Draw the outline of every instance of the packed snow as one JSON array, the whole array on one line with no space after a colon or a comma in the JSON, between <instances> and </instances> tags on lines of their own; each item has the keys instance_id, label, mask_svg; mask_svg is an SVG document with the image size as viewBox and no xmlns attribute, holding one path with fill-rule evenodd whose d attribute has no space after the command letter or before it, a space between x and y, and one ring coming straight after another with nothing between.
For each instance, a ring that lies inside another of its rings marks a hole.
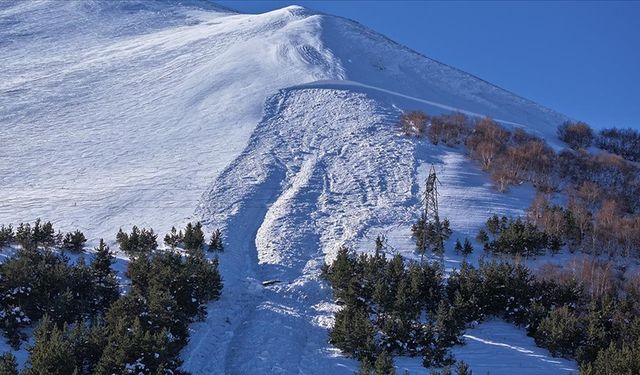
<instances>
[{"instance_id":1,"label":"packed snow","mask_svg":"<svg viewBox=\"0 0 640 375\"><path fill-rule=\"evenodd\" d=\"M430 145L400 135L395 125L402 110L419 109L433 114L457 110L476 116L490 115L510 127L523 127L553 143L554 127L566 117L460 71L413 52L352 21L293 6L258 15L241 14L198 0L176 4L142 1L119 2L87 1L2 2L0 11L0 223L15 223L43 217L63 230L81 229L93 240L102 237L113 239L118 228L135 224L153 228L160 233L191 220L203 220L209 229L222 227L227 247L220 260L225 286L221 299L211 304L207 320L191 325L191 340L183 352L184 368L195 374L294 373L353 373L358 364L329 345L327 333L336 310L328 285L320 279L320 268L343 244L364 252L372 248L376 234L386 234L391 249L412 257L409 227L418 216L422 186L429 166L434 163L442 181L441 211L450 218L455 236L472 236L490 214L520 215L529 203L532 192L525 186L506 194L498 193L474 164L463 157L463 150ZM494 320L467 331L467 345L456 349L456 357L470 363L474 371L493 373L562 374L575 369L575 363L552 358L518 328ZM420 359L399 358L398 367L419 371ZM456 266L460 258L447 253L448 269Z\"/></svg>"}]
</instances>

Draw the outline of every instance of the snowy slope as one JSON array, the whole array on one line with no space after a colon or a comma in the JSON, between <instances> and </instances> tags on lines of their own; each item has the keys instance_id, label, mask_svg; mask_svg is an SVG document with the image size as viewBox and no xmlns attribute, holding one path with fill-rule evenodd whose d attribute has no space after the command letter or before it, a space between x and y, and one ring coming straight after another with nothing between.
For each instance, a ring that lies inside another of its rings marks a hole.
<instances>
[{"instance_id":1,"label":"snowy slope","mask_svg":"<svg viewBox=\"0 0 640 375\"><path fill-rule=\"evenodd\" d=\"M403 109L420 109L434 114L458 109L471 115L496 117L507 126L521 126L554 142L553 131L566 117L458 70L415 53L351 21L293 6L260 15L239 14L199 0L184 1L179 4L143 0L124 2L82 1L0 2L0 223L47 218L65 231L79 227L91 238L113 237L119 227L134 224L153 227L160 233L192 219L202 219L210 228L222 226L228 247L221 260L225 289L221 300L210 306L208 320L192 325L191 341L184 351L185 368L196 374L293 373L352 373L357 364L328 346L326 333L336 309L327 286L319 278L319 269L343 243L368 251L376 234L385 233L394 249L412 257L408 228L417 216L421 187L428 166L434 162L442 176L442 211L449 217L458 237L474 233L490 213L519 214L528 205L531 192L521 188L507 195L497 193L482 173L457 150L432 146L400 136L394 125ZM527 374L562 373L576 364L551 359L518 329L493 325L479 331L473 345L460 349L460 358L470 361L472 368L492 368L499 347L530 348L511 352L508 360ZM420 360L402 359L399 363L417 369ZM459 259L448 253L448 267L455 267ZM268 279L279 281L267 288L260 283ZM540 359L534 365L527 349ZM491 374L512 373L505 367Z\"/></svg>"},{"instance_id":2,"label":"snowy slope","mask_svg":"<svg viewBox=\"0 0 640 375\"><path fill-rule=\"evenodd\" d=\"M316 38L320 26L314 21L301 20L286 10L263 16L246 16L188 7L170 7L163 3L142 1L135 3L53 1L45 3L17 2L13 4L3 3L0 16L0 123L2 127L0 173L0 222L12 222L40 217L56 220L59 227L84 229L93 238L100 236L112 237L118 227L135 223L151 226L162 232L191 216L198 199L210 182L242 149L261 115L264 99L279 88L314 80L340 77L332 67L312 65L284 48L289 45L321 46Z\"/></svg>"},{"instance_id":3,"label":"snowy slope","mask_svg":"<svg viewBox=\"0 0 640 375\"><path fill-rule=\"evenodd\" d=\"M138 1L124 2L83 1L3 2L0 8L0 121L2 125L0 179L3 188L0 192L0 220L4 222L48 217L64 228L81 227L94 238L112 235L114 228L133 223L149 225L160 231L191 216L198 197L217 174L242 150L261 115L264 99L281 88L322 80L350 80L525 125L545 135L564 117L469 75L408 50L348 20L312 13L300 7L290 7L260 15L233 14L198 0L172 6L160 1Z\"/></svg>"},{"instance_id":4,"label":"snowy slope","mask_svg":"<svg viewBox=\"0 0 640 375\"><path fill-rule=\"evenodd\" d=\"M354 362L340 357L327 346L327 330L336 308L326 285L320 279L320 268L324 261L330 261L339 247L344 244L366 250L372 249L374 235L386 233L391 245L409 257L414 256L408 230L420 213L420 190L425 166L433 162L443 171L443 206L457 233L472 234L492 212L519 215L529 199L521 191L508 196L497 194L479 170L457 153L445 148L428 145L398 135L395 122L407 99L371 90L367 93L343 89L318 88L311 85L281 91L267 101L264 117L254 132L246 149L216 180L202 201L199 213L211 227L223 226L231 250L221 257L226 293L221 302L213 304L206 322L194 325L193 340L185 351L185 367L197 374L216 373L244 374L254 370L260 373L352 373L357 366ZM484 342L460 351L460 358L480 367L491 367L495 359L485 353L496 353L490 343L506 336L513 341L500 342L500 347L528 348L510 353L510 359L527 374L552 373L575 367L570 362L553 360L519 329L506 325L493 336L487 336L487 330L481 331ZM402 359L398 364L413 370L419 368L420 359ZM261 289L259 282L278 279L278 284ZM460 261L449 252L448 268ZM542 357L539 363L531 363L530 352ZM491 373L510 373L509 368L504 368ZM226 352L213 349L222 344ZM218 358L211 360L213 351Z\"/></svg>"}]
</instances>

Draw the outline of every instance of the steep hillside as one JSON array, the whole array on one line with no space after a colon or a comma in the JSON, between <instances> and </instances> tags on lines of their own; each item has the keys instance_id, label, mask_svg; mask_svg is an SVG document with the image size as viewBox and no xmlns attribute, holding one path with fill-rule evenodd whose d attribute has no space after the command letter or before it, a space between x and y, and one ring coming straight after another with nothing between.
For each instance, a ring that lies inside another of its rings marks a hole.
<instances>
[{"instance_id":1,"label":"steep hillside","mask_svg":"<svg viewBox=\"0 0 640 375\"><path fill-rule=\"evenodd\" d=\"M0 140L4 155L0 170L2 184L0 218L4 222L47 217L57 220L60 227L80 226L94 238L110 235L116 227L133 223L152 226L161 231L191 216L196 200L213 178L242 150L262 113L264 100L281 88L323 80L351 80L443 105L433 109L455 108L518 123L546 135L564 117L457 70L417 54L353 22L339 18L312 13L300 7L290 7L260 15L235 14L201 1L189 1L177 6L162 2L43 1L39 2L3 2L0 12L0 66L0 119L4 132Z\"/></svg>"},{"instance_id":2,"label":"steep hillside","mask_svg":"<svg viewBox=\"0 0 640 375\"><path fill-rule=\"evenodd\" d=\"M420 55L352 21L293 6L260 15L238 14L203 1L165 2L44 1L40 2L7 2L0 4L0 150L0 223L12 223L44 217L65 231L79 227L92 238L112 238L120 226L149 225L162 234L173 225L195 218L223 228L228 251L220 257L225 285L222 299L211 306L207 320L193 325L192 340L183 353L185 368L196 374L225 373L351 373L357 365L328 346L326 333L336 309L327 286L319 278L320 268L342 244L371 248L373 236L386 233L394 247L411 257L408 228L418 215L422 182L428 165L435 164L442 175L443 210L460 236L475 232L489 213L518 214L529 203L530 193L525 187L507 195L498 194L475 166L461 157L462 150L425 145L399 135L395 125L402 110L419 108L432 114L458 110L474 116L493 116L507 126L524 127L554 143L554 128L566 117L463 72ZM556 373L575 364L551 359L518 329L507 330L498 323L499 328L468 333L475 345L461 350L461 358L480 368L491 368L495 361L493 348L517 348L505 356L525 373ZM419 360L400 361L406 368L419 368ZM447 265L453 268L459 261L451 253ZM266 288L260 282L277 281Z\"/></svg>"},{"instance_id":3,"label":"steep hillside","mask_svg":"<svg viewBox=\"0 0 640 375\"><path fill-rule=\"evenodd\" d=\"M373 249L374 236L385 233L391 246L409 257L414 257L409 227L419 217L425 166L433 163L442 171L443 191L442 206L458 235L473 235L491 213L518 215L529 202L532 192L521 190L509 195L498 195L478 169L453 150L417 142L399 135L395 124L400 109L409 104L404 98L373 90L358 93L348 89L300 88L281 90L267 101L264 117L254 132L246 149L216 180L202 201L198 212L211 227L223 226L231 251L221 256L227 294L211 308L206 322L195 325L193 340L185 351L185 367L197 374L218 373L242 374L254 369L267 373L339 373L352 373L357 367L355 362L340 357L328 347L326 329L331 326L333 314L337 308L326 285L320 278L322 264L331 260L341 245L353 246L360 250ZM569 362L551 359L517 328L500 325L498 330L483 329L477 337L468 333L473 349L461 348L461 357L480 369L495 366L495 346L512 348L500 354L529 375L574 368ZM419 359L405 360L401 366L417 371L421 367ZM461 260L450 251L447 255L447 267L456 267ZM496 370L491 373L510 373L511 367ZM263 289L261 281L278 281ZM210 360L213 351L217 360Z\"/></svg>"}]
</instances>

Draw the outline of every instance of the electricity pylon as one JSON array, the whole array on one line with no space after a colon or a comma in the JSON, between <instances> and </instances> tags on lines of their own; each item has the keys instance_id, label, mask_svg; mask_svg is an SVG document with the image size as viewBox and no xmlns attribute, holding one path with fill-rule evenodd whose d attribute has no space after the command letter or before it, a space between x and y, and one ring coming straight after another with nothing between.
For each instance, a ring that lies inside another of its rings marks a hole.
<instances>
[{"instance_id":1,"label":"electricity pylon","mask_svg":"<svg viewBox=\"0 0 640 375\"><path fill-rule=\"evenodd\" d=\"M423 210L421 221L422 226L419 250L421 254L421 262L429 246L431 246L434 253L442 257L444 256L444 248L443 229L440 221L438 209L438 185L441 185L436 173L435 166L432 165L427 179L425 183L425 190L422 202L424 211Z\"/></svg>"}]
</instances>

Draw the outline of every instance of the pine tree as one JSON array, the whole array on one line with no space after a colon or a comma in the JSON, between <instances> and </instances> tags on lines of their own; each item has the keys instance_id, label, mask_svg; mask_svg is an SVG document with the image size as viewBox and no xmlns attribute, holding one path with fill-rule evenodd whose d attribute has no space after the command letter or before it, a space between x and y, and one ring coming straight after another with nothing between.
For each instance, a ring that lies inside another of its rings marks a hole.
<instances>
[{"instance_id":1,"label":"pine tree","mask_svg":"<svg viewBox=\"0 0 640 375\"><path fill-rule=\"evenodd\" d=\"M147 255L156 250L158 245L157 242L157 234L154 233L153 229L148 230L144 228L140 229L136 226L133 226L130 234L124 233L121 228L116 236L116 240L119 245L121 250L125 252L128 256L133 258Z\"/></svg>"},{"instance_id":2,"label":"pine tree","mask_svg":"<svg viewBox=\"0 0 640 375\"><path fill-rule=\"evenodd\" d=\"M456 371L457 375L472 375L472 372L468 364L467 364L463 361L459 361L457 362Z\"/></svg>"},{"instance_id":3,"label":"pine tree","mask_svg":"<svg viewBox=\"0 0 640 375\"><path fill-rule=\"evenodd\" d=\"M93 297L92 310L94 314L103 315L109 307L119 296L119 290L116 273L111 267L114 261L114 258L109 248L101 238L99 244L95 249L96 254L91 264L92 281L95 288L95 293Z\"/></svg>"},{"instance_id":4,"label":"pine tree","mask_svg":"<svg viewBox=\"0 0 640 375\"><path fill-rule=\"evenodd\" d=\"M375 240L375 256L378 257L383 253L385 245L386 238L384 236L380 235L378 235Z\"/></svg>"},{"instance_id":5,"label":"pine tree","mask_svg":"<svg viewBox=\"0 0 640 375\"><path fill-rule=\"evenodd\" d=\"M10 352L5 352L0 358L0 375L17 375L19 374L18 370L17 363L15 356Z\"/></svg>"},{"instance_id":6,"label":"pine tree","mask_svg":"<svg viewBox=\"0 0 640 375\"><path fill-rule=\"evenodd\" d=\"M366 357L361 360L357 375L370 375L374 371L374 367L369 358Z\"/></svg>"},{"instance_id":7,"label":"pine tree","mask_svg":"<svg viewBox=\"0 0 640 375\"><path fill-rule=\"evenodd\" d=\"M487 220L485 226L487 231L493 235L497 235L500 233L501 229L501 224L500 219L497 214L496 216L495 214Z\"/></svg>"},{"instance_id":8,"label":"pine tree","mask_svg":"<svg viewBox=\"0 0 640 375\"><path fill-rule=\"evenodd\" d=\"M421 349L420 355L422 356L422 363L423 367L428 368L433 367L434 363L435 355L435 330L431 322L426 322L428 323L422 325L419 332L418 338Z\"/></svg>"},{"instance_id":9,"label":"pine tree","mask_svg":"<svg viewBox=\"0 0 640 375\"><path fill-rule=\"evenodd\" d=\"M25 372L26 375L39 375L43 374L60 375L67 375L73 373L75 366L74 361L68 359L73 358L73 348L71 343L67 338L63 330L57 327L45 315L35 333L35 344L29 349L30 355Z\"/></svg>"},{"instance_id":10,"label":"pine tree","mask_svg":"<svg viewBox=\"0 0 640 375\"><path fill-rule=\"evenodd\" d=\"M222 239L222 234L220 230L221 229L215 229L217 230L213 231L209 242L208 250L211 251L223 251L224 249L224 245Z\"/></svg>"},{"instance_id":11,"label":"pine tree","mask_svg":"<svg viewBox=\"0 0 640 375\"><path fill-rule=\"evenodd\" d=\"M336 313L334 326L330 333L330 342L347 354L361 360L365 358L374 359L377 348L374 339L374 328L369 319L367 312L361 307L346 305L343 309Z\"/></svg>"},{"instance_id":12,"label":"pine tree","mask_svg":"<svg viewBox=\"0 0 640 375\"><path fill-rule=\"evenodd\" d=\"M419 311L418 306L415 300L415 296L411 294L410 286L407 284L407 280L403 277L398 284L394 303L394 312L398 313L404 321L408 321L416 319L418 317Z\"/></svg>"},{"instance_id":13,"label":"pine tree","mask_svg":"<svg viewBox=\"0 0 640 375\"><path fill-rule=\"evenodd\" d=\"M395 375L396 373L395 368L393 364L393 359L391 355L386 351L382 351L377 357L375 364L375 375Z\"/></svg>"},{"instance_id":14,"label":"pine tree","mask_svg":"<svg viewBox=\"0 0 640 375\"><path fill-rule=\"evenodd\" d=\"M166 245L171 247L171 249L175 249L183 240L183 235L182 230L178 231L175 227L176 226L172 226L170 233L166 234L165 239L164 237L164 242Z\"/></svg>"},{"instance_id":15,"label":"pine tree","mask_svg":"<svg viewBox=\"0 0 640 375\"><path fill-rule=\"evenodd\" d=\"M70 326L68 326L64 333L72 348L73 354L69 360L74 362L75 371L79 374L86 373L90 373L95 364L91 357L93 348L90 343L90 331L89 322L85 320L81 320Z\"/></svg>"},{"instance_id":16,"label":"pine tree","mask_svg":"<svg viewBox=\"0 0 640 375\"><path fill-rule=\"evenodd\" d=\"M394 311L385 316L382 326L382 330L384 334L381 338L381 346L390 351L395 352L401 352L405 349L405 345L413 347L415 346L411 339L411 321L404 318L401 313Z\"/></svg>"},{"instance_id":17,"label":"pine tree","mask_svg":"<svg viewBox=\"0 0 640 375\"><path fill-rule=\"evenodd\" d=\"M212 300L218 299L223 286L222 280L218 270L218 258L211 260L207 259L202 248L189 251L184 267L184 272L186 281L190 294L188 297L194 306L193 314L202 319L206 313L206 304Z\"/></svg>"},{"instance_id":18,"label":"pine tree","mask_svg":"<svg viewBox=\"0 0 640 375\"><path fill-rule=\"evenodd\" d=\"M378 312L380 317L386 313L389 313L393 306L394 299L389 290L389 286L384 278L378 278L375 283L372 295L372 303L378 306Z\"/></svg>"},{"instance_id":19,"label":"pine tree","mask_svg":"<svg viewBox=\"0 0 640 375\"><path fill-rule=\"evenodd\" d=\"M487 245L489 241L489 237L487 233L484 229L481 229L476 237L477 240L484 245Z\"/></svg>"},{"instance_id":20,"label":"pine tree","mask_svg":"<svg viewBox=\"0 0 640 375\"><path fill-rule=\"evenodd\" d=\"M466 257L470 255L473 251L474 250L472 245L468 238L465 238L464 244L462 250L463 255Z\"/></svg>"},{"instance_id":21,"label":"pine tree","mask_svg":"<svg viewBox=\"0 0 640 375\"><path fill-rule=\"evenodd\" d=\"M189 317L181 311L175 298L166 290L154 283L150 288L147 299L148 310L146 329L152 332L159 332L163 329L167 329L175 339L181 343L185 343L188 336L188 327Z\"/></svg>"},{"instance_id":22,"label":"pine tree","mask_svg":"<svg viewBox=\"0 0 640 375\"><path fill-rule=\"evenodd\" d=\"M453 308L443 300L439 305L436 313L434 327L433 327L435 335L433 354L433 362L434 366L449 365L453 363L453 359L449 353L448 348L461 342L459 338L462 332L464 322L461 322L459 318L455 316Z\"/></svg>"},{"instance_id":23,"label":"pine tree","mask_svg":"<svg viewBox=\"0 0 640 375\"><path fill-rule=\"evenodd\" d=\"M42 221L38 218L35 223L33 227L32 232L33 239L36 245L40 244L44 247L47 248L55 245L55 232L51 222L50 221L42 223Z\"/></svg>"},{"instance_id":24,"label":"pine tree","mask_svg":"<svg viewBox=\"0 0 640 375\"><path fill-rule=\"evenodd\" d=\"M14 233L12 225L10 224L7 226L3 225L0 225L0 248L10 244L14 239L15 234Z\"/></svg>"},{"instance_id":25,"label":"pine tree","mask_svg":"<svg viewBox=\"0 0 640 375\"><path fill-rule=\"evenodd\" d=\"M613 342L605 349L598 352L596 358L593 362L584 364L580 366L580 374L587 375L607 375L630 374L640 374L640 338L634 342L628 343L623 343L620 348Z\"/></svg>"},{"instance_id":26,"label":"pine tree","mask_svg":"<svg viewBox=\"0 0 640 375\"><path fill-rule=\"evenodd\" d=\"M183 242L187 250L193 250L202 248L204 244L204 234L202 229L202 225L199 221L195 225L188 223L185 229Z\"/></svg>"},{"instance_id":27,"label":"pine tree","mask_svg":"<svg viewBox=\"0 0 640 375\"><path fill-rule=\"evenodd\" d=\"M463 251L463 247L459 239L456 239L456 240L455 244L454 249L457 254L459 254Z\"/></svg>"},{"instance_id":28,"label":"pine tree","mask_svg":"<svg viewBox=\"0 0 640 375\"><path fill-rule=\"evenodd\" d=\"M583 331L579 324L578 317L565 305L551 311L540 323L534 338L537 345L547 348L554 356L560 356L573 357L578 347L582 341Z\"/></svg>"},{"instance_id":29,"label":"pine tree","mask_svg":"<svg viewBox=\"0 0 640 375\"><path fill-rule=\"evenodd\" d=\"M334 290L334 295L339 298L344 298L351 280L354 275L355 260L353 254L349 251L347 247L343 246L338 251L336 258L329 268L326 275Z\"/></svg>"},{"instance_id":30,"label":"pine tree","mask_svg":"<svg viewBox=\"0 0 640 375\"><path fill-rule=\"evenodd\" d=\"M440 371L434 369L430 370L430 375L453 375L451 368L449 365L446 365L445 367L444 365Z\"/></svg>"},{"instance_id":31,"label":"pine tree","mask_svg":"<svg viewBox=\"0 0 640 375\"><path fill-rule=\"evenodd\" d=\"M15 238L19 245L25 250L31 250L36 248L36 244L33 235L30 223L20 223L16 230Z\"/></svg>"},{"instance_id":32,"label":"pine tree","mask_svg":"<svg viewBox=\"0 0 640 375\"><path fill-rule=\"evenodd\" d=\"M62 241L62 248L65 249L74 251L78 252L82 250L84 245L87 241L86 238L82 232L78 230L74 232L67 232Z\"/></svg>"},{"instance_id":33,"label":"pine tree","mask_svg":"<svg viewBox=\"0 0 640 375\"><path fill-rule=\"evenodd\" d=\"M60 303L59 306L67 305L67 307L61 309L60 320L54 319L57 323L64 322L73 322L78 319L88 317L92 315L92 303L95 293L94 283L92 277L91 267L85 263L84 257L80 256L77 260L75 264L65 267L68 269L58 276L60 280L66 281L66 289L62 296L64 299L64 303ZM53 311L55 311L59 308L56 301ZM51 316L53 320L53 312Z\"/></svg>"}]
</instances>

